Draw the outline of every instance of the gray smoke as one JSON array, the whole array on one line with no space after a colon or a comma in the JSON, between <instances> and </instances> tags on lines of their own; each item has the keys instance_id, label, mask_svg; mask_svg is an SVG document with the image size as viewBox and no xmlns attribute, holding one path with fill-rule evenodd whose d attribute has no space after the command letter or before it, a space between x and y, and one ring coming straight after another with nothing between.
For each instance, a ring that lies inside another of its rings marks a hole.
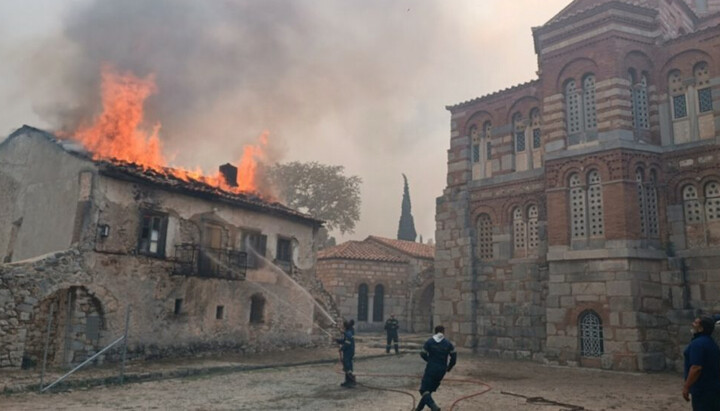
<instances>
[{"instance_id":1,"label":"gray smoke","mask_svg":"<svg viewBox=\"0 0 720 411\"><path fill-rule=\"evenodd\" d=\"M282 150L282 142L291 139L314 140L329 121L345 123L332 125L333 130L346 130L336 138L358 137L369 147L382 145L384 150L402 150L405 142L394 127L400 114L398 96L408 96L422 77L434 46L433 31L437 28L435 2L426 1L416 10L409 10L412 1L358 0L253 0L239 1L155 0L96 0L69 13L63 33L74 49L74 54L56 63L55 70L61 71L63 101L46 101L41 104L43 114L61 129L71 131L98 114L100 67L108 63L121 72L129 71L141 77L154 73L159 92L149 98L146 105L146 120L162 123L161 137L171 152L177 154L176 162L212 167L230 153L240 153L241 145L254 141L263 130L269 130L272 147Z\"/></svg>"}]
</instances>

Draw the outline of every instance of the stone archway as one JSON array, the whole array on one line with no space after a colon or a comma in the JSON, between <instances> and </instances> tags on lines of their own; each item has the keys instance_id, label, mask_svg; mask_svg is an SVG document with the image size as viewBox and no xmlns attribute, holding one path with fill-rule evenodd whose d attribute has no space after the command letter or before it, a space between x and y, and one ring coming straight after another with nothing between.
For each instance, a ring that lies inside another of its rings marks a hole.
<instances>
[{"instance_id":1,"label":"stone archway","mask_svg":"<svg viewBox=\"0 0 720 411\"><path fill-rule=\"evenodd\" d=\"M412 326L413 332L419 332L423 333L427 332L432 333L433 329L433 318L434 282L431 281L425 285L417 295L413 305L413 322Z\"/></svg>"},{"instance_id":2,"label":"stone archway","mask_svg":"<svg viewBox=\"0 0 720 411\"><path fill-rule=\"evenodd\" d=\"M68 366L80 363L92 355L100 349L100 343L107 327L104 309L99 299L89 292L87 288L80 286L72 286L57 291L39 302L34 309L33 316L35 320L28 326L23 356L23 367L28 368L42 363L45 347L46 336L48 332L48 322L51 321L49 332L47 364L51 366Z\"/></svg>"}]
</instances>

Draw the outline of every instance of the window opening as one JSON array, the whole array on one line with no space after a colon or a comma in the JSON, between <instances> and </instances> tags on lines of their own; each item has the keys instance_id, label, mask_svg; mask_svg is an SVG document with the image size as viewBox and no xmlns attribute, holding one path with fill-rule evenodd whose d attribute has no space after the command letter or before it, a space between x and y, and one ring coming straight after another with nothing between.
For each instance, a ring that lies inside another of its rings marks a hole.
<instances>
[{"instance_id":1,"label":"window opening","mask_svg":"<svg viewBox=\"0 0 720 411\"><path fill-rule=\"evenodd\" d=\"M603 355L604 351L604 347L602 322L599 316L594 312L590 311L583 314L580 319L581 356L586 357L599 357Z\"/></svg>"},{"instance_id":2,"label":"window opening","mask_svg":"<svg viewBox=\"0 0 720 411\"><path fill-rule=\"evenodd\" d=\"M705 187L706 218L707 222L716 221L720 221L720 184L714 181L709 183Z\"/></svg>"},{"instance_id":3,"label":"window opening","mask_svg":"<svg viewBox=\"0 0 720 411\"><path fill-rule=\"evenodd\" d=\"M373 303L373 322L382 322L384 319L384 288L382 284L377 284L375 288Z\"/></svg>"},{"instance_id":4,"label":"window opening","mask_svg":"<svg viewBox=\"0 0 720 411\"><path fill-rule=\"evenodd\" d=\"M141 225L140 236L138 244L138 252L142 254L157 256L164 256L165 241L167 225L167 216L158 214L148 213L144 213L141 218Z\"/></svg>"},{"instance_id":5,"label":"window opening","mask_svg":"<svg viewBox=\"0 0 720 411\"><path fill-rule=\"evenodd\" d=\"M659 221L658 214L657 191L657 175L655 170L651 170L649 181L645 184L645 199L647 206L647 228L648 236L654 238L659 237Z\"/></svg>"},{"instance_id":6,"label":"window opening","mask_svg":"<svg viewBox=\"0 0 720 411\"><path fill-rule=\"evenodd\" d=\"M243 232L241 246L242 251L247 252L247 268L256 268L260 266L260 262L266 253L267 236L257 232L247 231L249 232Z\"/></svg>"},{"instance_id":7,"label":"window opening","mask_svg":"<svg viewBox=\"0 0 720 411\"><path fill-rule=\"evenodd\" d=\"M518 207L513 210L513 225L514 243L514 247L516 251L525 250L526 244L525 240L526 238L526 227L521 208Z\"/></svg>"},{"instance_id":8,"label":"window opening","mask_svg":"<svg viewBox=\"0 0 720 411\"><path fill-rule=\"evenodd\" d=\"M588 200L590 231L590 236L600 236L604 235L603 209L602 194L602 189L599 172L595 171L591 171L588 177Z\"/></svg>"},{"instance_id":9,"label":"window opening","mask_svg":"<svg viewBox=\"0 0 720 411\"><path fill-rule=\"evenodd\" d=\"M565 91L566 105L567 125L568 133L571 134L577 133L581 131L580 108L580 97L576 87L575 80L570 80L566 85Z\"/></svg>"},{"instance_id":10,"label":"window opening","mask_svg":"<svg viewBox=\"0 0 720 411\"><path fill-rule=\"evenodd\" d=\"M492 224L489 215L483 214L478 217L477 224L478 246L478 254L480 259L484 261L493 260L493 243Z\"/></svg>"},{"instance_id":11,"label":"window opening","mask_svg":"<svg viewBox=\"0 0 720 411\"><path fill-rule=\"evenodd\" d=\"M596 104L595 75L587 75L583 82L583 94L585 129L588 130L595 129L597 125Z\"/></svg>"},{"instance_id":12,"label":"window opening","mask_svg":"<svg viewBox=\"0 0 720 411\"><path fill-rule=\"evenodd\" d=\"M571 221L571 229L572 237L577 239L586 237L586 216L585 189L582 185L580 177L578 174L574 174L569 178L570 188L570 199Z\"/></svg>"},{"instance_id":13,"label":"window opening","mask_svg":"<svg viewBox=\"0 0 720 411\"><path fill-rule=\"evenodd\" d=\"M702 222L702 216L700 204L696 188L692 185L688 185L683 188L683 202L685 214L685 222L689 224L693 224Z\"/></svg>"},{"instance_id":14,"label":"window opening","mask_svg":"<svg viewBox=\"0 0 720 411\"><path fill-rule=\"evenodd\" d=\"M292 262L292 245L291 240L282 238L278 238L277 243L277 247L276 260L283 262L288 263Z\"/></svg>"},{"instance_id":15,"label":"window opening","mask_svg":"<svg viewBox=\"0 0 720 411\"><path fill-rule=\"evenodd\" d=\"M224 306L220 305L219 304L216 308L216 314L215 318L219 320L224 319Z\"/></svg>"},{"instance_id":16,"label":"window opening","mask_svg":"<svg viewBox=\"0 0 720 411\"><path fill-rule=\"evenodd\" d=\"M533 250L538 248L539 244L538 221L539 214L538 211L538 207L535 205L531 205L528 209L528 249Z\"/></svg>"},{"instance_id":17,"label":"window opening","mask_svg":"<svg viewBox=\"0 0 720 411\"><path fill-rule=\"evenodd\" d=\"M368 321L368 294L369 290L367 284L359 284L358 291L358 321Z\"/></svg>"},{"instance_id":18,"label":"window opening","mask_svg":"<svg viewBox=\"0 0 720 411\"><path fill-rule=\"evenodd\" d=\"M183 303L183 299L175 299L174 306L174 315L180 315L182 311Z\"/></svg>"},{"instance_id":19,"label":"window opening","mask_svg":"<svg viewBox=\"0 0 720 411\"><path fill-rule=\"evenodd\" d=\"M264 322L265 299L261 294L256 294L251 297L250 322L250 323L255 324L259 324Z\"/></svg>"}]
</instances>

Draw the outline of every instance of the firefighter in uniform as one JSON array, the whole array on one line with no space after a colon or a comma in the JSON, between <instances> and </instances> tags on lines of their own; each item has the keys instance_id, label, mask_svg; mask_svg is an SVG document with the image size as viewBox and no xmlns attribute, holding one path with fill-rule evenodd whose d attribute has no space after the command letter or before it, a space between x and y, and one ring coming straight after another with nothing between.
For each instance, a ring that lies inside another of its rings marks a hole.
<instances>
[{"instance_id":1,"label":"firefighter in uniform","mask_svg":"<svg viewBox=\"0 0 720 411\"><path fill-rule=\"evenodd\" d=\"M391 314L389 319L386 322L384 328L386 332L387 339L386 348L386 353L390 353L391 343L394 342L394 346L395 354L399 354L398 333L399 323L394 314Z\"/></svg>"},{"instance_id":2,"label":"firefighter in uniform","mask_svg":"<svg viewBox=\"0 0 720 411\"><path fill-rule=\"evenodd\" d=\"M421 356L427 363L422 379L420 388L421 398L415 411L421 411L426 405L433 411L441 411L432 398L431 394L437 390L446 372L448 372L455 366L457 359L457 354L452 343L443 336L444 330L444 326L436 326L434 330L435 334L424 344L421 354Z\"/></svg>"},{"instance_id":3,"label":"firefighter in uniform","mask_svg":"<svg viewBox=\"0 0 720 411\"><path fill-rule=\"evenodd\" d=\"M348 320L343 323L344 330L342 338L336 340L337 343L341 345L340 350L342 359L343 369L345 373L345 380L341 385L342 387L349 388L354 388L356 385L356 379L353 373L353 359L355 350L354 333L354 320Z\"/></svg>"}]
</instances>

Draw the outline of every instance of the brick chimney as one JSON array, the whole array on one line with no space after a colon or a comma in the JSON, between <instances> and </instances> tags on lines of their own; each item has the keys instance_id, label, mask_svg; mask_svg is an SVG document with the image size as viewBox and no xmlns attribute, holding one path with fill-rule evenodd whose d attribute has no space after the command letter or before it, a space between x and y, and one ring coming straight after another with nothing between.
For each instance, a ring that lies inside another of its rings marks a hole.
<instances>
[{"instance_id":1,"label":"brick chimney","mask_svg":"<svg viewBox=\"0 0 720 411\"><path fill-rule=\"evenodd\" d=\"M226 182L230 187L238 187L237 180L237 176L238 168L228 163L219 167L219 170Z\"/></svg>"}]
</instances>

